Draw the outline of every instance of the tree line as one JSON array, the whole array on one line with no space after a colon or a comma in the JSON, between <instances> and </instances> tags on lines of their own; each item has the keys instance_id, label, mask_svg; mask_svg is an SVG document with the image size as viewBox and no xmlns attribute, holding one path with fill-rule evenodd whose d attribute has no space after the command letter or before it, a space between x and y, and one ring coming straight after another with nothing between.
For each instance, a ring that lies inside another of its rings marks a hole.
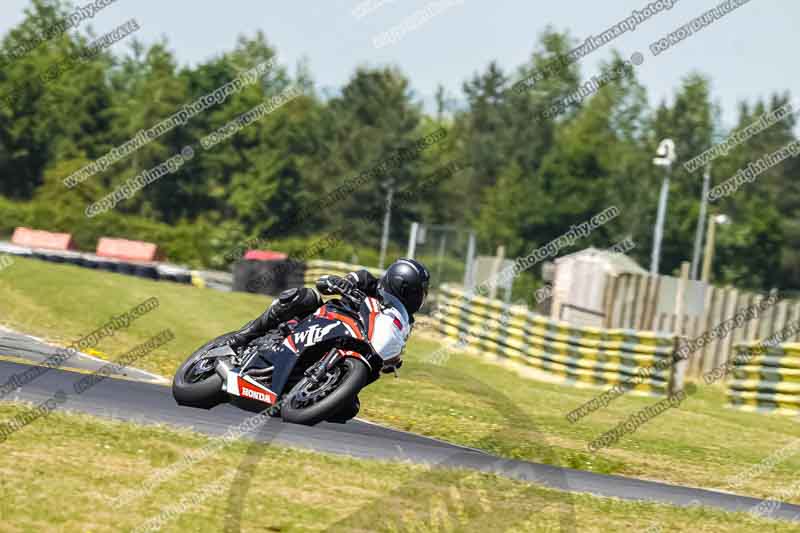
<instances>
[{"instance_id":1,"label":"tree line","mask_svg":"<svg viewBox=\"0 0 800 533\"><path fill-rule=\"evenodd\" d=\"M651 163L660 139L674 138L678 160L673 169L661 264L663 273L670 273L691 256L702 185L702 167L690 172L684 164L723 141L733 131L723 127L709 78L698 71L684 77L669 101L651 102L634 69L616 52L602 71L620 72L581 100L572 98L562 114L546 111L579 91L586 81L580 63L570 63L528 88L513 85L567 55L577 40L550 27L532 42L528 61L507 72L495 62L465 77L459 95L438 88L434 112L426 112L404 73L396 67L358 67L344 86L331 93L317 88L307 64L285 65L263 33L240 37L235 47L192 67L181 65L166 40L147 45L131 34L109 49L92 46L97 37L88 30L48 34L47 41L37 41L47 28L62 27L70 11L63 0L32 0L23 21L2 37L0 51L0 233L8 234L17 224L72 232L81 246L90 249L101 234L156 241L173 261L222 269L236 258L230 251L246 241L297 254L335 228L348 227L342 246L325 250L326 258L376 263L381 224L364 222L364 213L381 213L389 185L401 194L392 211L391 250L403 252L411 221L476 229L480 253L491 253L501 243L509 257L525 255L610 206L618 206L621 214L574 245L574 250L589 246L608 248L626 238L637 244L628 254L647 266L662 170ZM727 213L733 223L718 231L715 280L751 289L800 288L800 189L798 159L790 158L710 206L713 213ZM297 95L208 150L202 150L173 173L145 187L100 216L85 217L86 208L130 180L289 89ZM245 84L181 125L143 143L132 153L69 189L63 180L252 68L267 63L272 65L258 83ZM713 160L713 186L760 158L796 140L792 113ZM746 128L791 100L787 91L739 104L736 130ZM42 83L50 71L71 57L82 57L79 66L62 71L54 83ZM441 130L444 137L418 150L420 140ZM356 176L359 184L331 200L333 194ZM396 153L415 153L385 165ZM24 42L38 42L20 55Z\"/></svg>"}]
</instances>

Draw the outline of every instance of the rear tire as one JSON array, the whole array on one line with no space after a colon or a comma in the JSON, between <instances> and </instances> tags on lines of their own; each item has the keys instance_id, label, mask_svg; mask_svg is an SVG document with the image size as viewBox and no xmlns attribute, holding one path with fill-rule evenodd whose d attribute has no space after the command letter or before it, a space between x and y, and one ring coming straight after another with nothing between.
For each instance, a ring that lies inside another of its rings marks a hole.
<instances>
[{"instance_id":1,"label":"rear tire","mask_svg":"<svg viewBox=\"0 0 800 533\"><path fill-rule=\"evenodd\" d=\"M209 372L200 374L200 379L195 380L192 375L198 359L202 357L214 344L224 342L235 333L231 332L220 336L210 341L195 351L177 370L173 379L172 393L175 400L180 405L209 409L223 402L226 397L222 390L223 380L212 366Z\"/></svg>"},{"instance_id":2,"label":"rear tire","mask_svg":"<svg viewBox=\"0 0 800 533\"><path fill-rule=\"evenodd\" d=\"M337 364L333 370L343 373L334 385L335 389L320 399L308 405L301 405L298 395L309 390L311 383L307 377L303 379L290 391L281 407L281 416L284 421L297 424L308 425L314 425L335 415L341 410L352 404L356 396L368 381L369 371L366 365L358 359L347 357Z\"/></svg>"}]
</instances>

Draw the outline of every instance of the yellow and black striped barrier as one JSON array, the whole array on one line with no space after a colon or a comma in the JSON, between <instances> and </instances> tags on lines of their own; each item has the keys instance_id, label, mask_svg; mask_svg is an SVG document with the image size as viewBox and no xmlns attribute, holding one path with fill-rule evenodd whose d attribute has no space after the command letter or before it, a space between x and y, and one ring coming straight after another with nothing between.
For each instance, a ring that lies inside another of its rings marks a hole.
<instances>
[{"instance_id":1,"label":"yellow and black striped barrier","mask_svg":"<svg viewBox=\"0 0 800 533\"><path fill-rule=\"evenodd\" d=\"M800 414L800 343L788 343L766 347L759 342L736 344L735 349L735 356L732 361L732 378L727 381L727 394L729 405L735 408L751 411L774 412L793 415Z\"/></svg>"},{"instance_id":2,"label":"yellow and black striped barrier","mask_svg":"<svg viewBox=\"0 0 800 533\"><path fill-rule=\"evenodd\" d=\"M435 319L438 330L451 338L464 339L472 346L551 374L564 382L602 387L634 381L632 390L647 394L666 394L669 389L670 374L673 365L664 363L673 357L677 344L676 336L632 330L581 327L534 314L526 309L478 296L468 296L458 287L446 285L440 288L441 305ZM656 368L657 361L664 361Z\"/></svg>"}]
</instances>

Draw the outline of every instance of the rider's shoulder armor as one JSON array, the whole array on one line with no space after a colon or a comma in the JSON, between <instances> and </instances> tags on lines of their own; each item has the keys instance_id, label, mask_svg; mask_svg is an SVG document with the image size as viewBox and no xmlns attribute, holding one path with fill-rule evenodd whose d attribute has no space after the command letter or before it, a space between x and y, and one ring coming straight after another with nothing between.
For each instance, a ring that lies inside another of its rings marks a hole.
<instances>
[{"instance_id":1,"label":"rider's shoulder armor","mask_svg":"<svg viewBox=\"0 0 800 533\"><path fill-rule=\"evenodd\" d=\"M371 340L372 346L384 361L396 358L401 354L410 333L411 328L408 314L400 301L391 294L382 293L383 301L380 310L375 319Z\"/></svg>"}]
</instances>

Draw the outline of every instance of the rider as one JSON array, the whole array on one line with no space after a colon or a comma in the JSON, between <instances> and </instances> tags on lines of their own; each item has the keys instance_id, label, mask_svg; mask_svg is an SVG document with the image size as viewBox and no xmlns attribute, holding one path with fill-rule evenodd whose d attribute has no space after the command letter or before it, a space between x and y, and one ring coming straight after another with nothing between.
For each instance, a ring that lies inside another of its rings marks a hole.
<instances>
[{"instance_id":1,"label":"rider","mask_svg":"<svg viewBox=\"0 0 800 533\"><path fill-rule=\"evenodd\" d=\"M399 259L389 266L381 277L377 278L364 269L350 273L344 277L329 275L321 277L316 283L317 290L306 288L293 288L283 291L264 313L227 338L226 343L233 348L239 348L266 334L283 323L293 319L301 320L315 312L324 303L320 295L345 294L354 288L381 301L382 311L378 319L394 322L395 327L381 329L388 334L375 336L372 340L373 348L386 360L393 361L383 369L389 372L402 365L400 354L409 336L414 315L424 303L428 290L430 274L424 265L412 259ZM359 402L356 396L352 412L344 413L341 419L350 419L358 413Z\"/></svg>"},{"instance_id":2,"label":"rider","mask_svg":"<svg viewBox=\"0 0 800 533\"><path fill-rule=\"evenodd\" d=\"M293 319L301 320L316 311L323 303L320 293L327 295L346 293L354 288L380 300L384 305L384 311L394 315L401 321L404 340L408 337L414 314L420 309L427 295L430 275L427 269L420 262L410 259L400 259L391 264L379 280L364 269L350 273L344 277L329 275L321 277L316 284L317 290L306 288L293 288L283 291L264 313L244 326L230 337L226 343L234 348L241 347L266 334L280 324Z\"/></svg>"}]
</instances>

